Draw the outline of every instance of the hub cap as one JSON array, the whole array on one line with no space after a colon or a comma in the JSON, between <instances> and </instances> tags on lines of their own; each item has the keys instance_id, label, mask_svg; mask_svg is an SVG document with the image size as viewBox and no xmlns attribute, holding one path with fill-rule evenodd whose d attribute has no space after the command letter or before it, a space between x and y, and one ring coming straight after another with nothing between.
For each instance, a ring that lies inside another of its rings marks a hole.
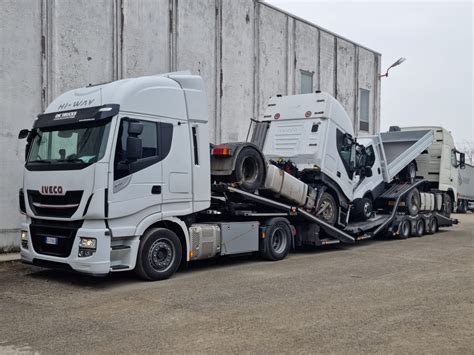
<instances>
[{"instance_id":1,"label":"hub cap","mask_svg":"<svg viewBox=\"0 0 474 355\"><path fill-rule=\"evenodd\" d=\"M152 245L149 250L148 257L150 264L155 270L160 271L165 271L170 268L173 263L176 254L174 246L169 240L165 239L157 239Z\"/></svg>"},{"instance_id":2,"label":"hub cap","mask_svg":"<svg viewBox=\"0 0 474 355\"><path fill-rule=\"evenodd\" d=\"M287 243L287 238L285 237L285 233L282 227L278 227L273 233L272 237L272 241L271 243L273 251L279 254L280 254L285 250Z\"/></svg>"},{"instance_id":3,"label":"hub cap","mask_svg":"<svg viewBox=\"0 0 474 355\"><path fill-rule=\"evenodd\" d=\"M320 205L320 210L319 208L318 216L322 217L322 219L328 222L329 222L332 220L334 213L332 205L328 200L323 200Z\"/></svg>"}]
</instances>

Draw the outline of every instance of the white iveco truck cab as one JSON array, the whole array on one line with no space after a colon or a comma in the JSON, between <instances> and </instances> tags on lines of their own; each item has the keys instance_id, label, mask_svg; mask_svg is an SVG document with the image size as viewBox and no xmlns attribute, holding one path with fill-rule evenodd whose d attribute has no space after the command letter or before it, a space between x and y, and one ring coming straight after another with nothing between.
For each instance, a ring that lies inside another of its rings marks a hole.
<instances>
[{"instance_id":1,"label":"white iveco truck cab","mask_svg":"<svg viewBox=\"0 0 474 355\"><path fill-rule=\"evenodd\" d=\"M159 280L171 276L182 263L216 256L258 252L266 260L284 259L292 247L305 244L318 245L343 242L350 243L382 233L403 237L437 232L437 226L455 223L437 213L438 209L428 207L429 213L422 214L400 211L400 200L412 193L419 183L383 185L383 194L373 198L379 209L368 221L348 224L353 198L362 177L369 179L374 168L366 166L371 156L353 138L352 124L339 103L330 95L322 93L283 98L288 105L271 100L269 106L270 115L255 127L252 142L225 143L215 146L209 143L207 102L201 77L182 72L129 79L69 91L55 99L35 121L31 130L22 130L18 138L27 138L23 185L19 193L20 209L26 217L21 234L21 257L24 262L49 267L63 268L95 275L104 275L110 272L134 270L144 279ZM298 166L288 160L282 161L284 157L296 160Z\"/></svg>"}]
</instances>

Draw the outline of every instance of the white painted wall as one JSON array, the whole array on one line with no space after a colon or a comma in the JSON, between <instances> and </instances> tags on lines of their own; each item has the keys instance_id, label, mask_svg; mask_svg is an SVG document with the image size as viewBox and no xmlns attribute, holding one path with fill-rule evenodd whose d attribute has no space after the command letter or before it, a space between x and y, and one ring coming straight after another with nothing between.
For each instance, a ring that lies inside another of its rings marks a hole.
<instances>
[{"instance_id":1,"label":"white painted wall","mask_svg":"<svg viewBox=\"0 0 474 355\"><path fill-rule=\"evenodd\" d=\"M2 0L0 4L0 123L0 184L0 251L19 245L17 229L21 219L18 209L18 190L21 185L24 144L16 139L19 129L30 127L35 116L42 111L55 96L68 89L122 78L188 69L204 77L208 94L208 104L211 117L211 140L215 142L245 140L250 117L258 117L262 113L271 95L300 93L300 70L314 72L313 87L336 95L356 123L358 112L358 87L371 89L371 132L379 127L380 85L377 74L380 70L380 55L298 18L254 0Z\"/></svg>"}]
</instances>

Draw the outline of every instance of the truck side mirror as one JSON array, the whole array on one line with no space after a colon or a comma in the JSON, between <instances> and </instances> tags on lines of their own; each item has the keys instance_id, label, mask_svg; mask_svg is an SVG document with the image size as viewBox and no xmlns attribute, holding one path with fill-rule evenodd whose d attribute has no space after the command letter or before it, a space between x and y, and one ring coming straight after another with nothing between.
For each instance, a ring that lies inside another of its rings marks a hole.
<instances>
[{"instance_id":1,"label":"truck side mirror","mask_svg":"<svg viewBox=\"0 0 474 355\"><path fill-rule=\"evenodd\" d=\"M132 136L128 136L127 139L126 157L127 161L132 162L142 158L142 142L140 138Z\"/></svg>"},{"instance_id":2,"label":"truck side mirror","mask_svg":"<svg viewBox=\"0 0 474 355\"><path fill-rule=\"evenodd\" d=\"M367 166L364 169L364 175L367 177L371 177L373 174L371 167Z\"/></svg>"},{"instance_id":3,"label":"truck side mirror","mask_svg":"<svg viewBox=\"0 0 474 355\"><path fill-rule=\"evenodd\" d=\"M460 153L459 166L460 169L465 169L465 153Z\"/></svg>"},{"instance_id":4,"label":"truck side mirror","mask_svg":"<svg viewBox=\"0 0 474 355\"><path fill-rule=\"evenodd\" d=\"M23 139L27 138L30 132L28 129L24 129L20 130L20 131L18 135L18 139Z\"/></svg>"},{"instance_id":5,"label":"truck side mirror","mask_svg":"<svg viewBox=\"0 0 474 355\"><path fill-rule=\"evenodd\" d=\"M143 133L143 124L140 122L138 122L130 121L128 125L128 135L131 136L135 136L135 137Z\"/></svg>"}]
</instances>

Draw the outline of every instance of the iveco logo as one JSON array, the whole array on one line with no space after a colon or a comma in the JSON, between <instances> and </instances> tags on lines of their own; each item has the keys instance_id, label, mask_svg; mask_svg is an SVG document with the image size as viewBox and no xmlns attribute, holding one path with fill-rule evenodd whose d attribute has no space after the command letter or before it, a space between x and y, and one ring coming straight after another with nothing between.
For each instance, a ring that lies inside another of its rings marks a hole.
<instances>
[{"instance_id":1,"label":"iveco logo","mask_svg":"<svg viewBox=\"0 0 474 355\"><path fill-rule=\"evenodd\" d=\"M64 195L63 188L62 186L42 186L40 191L42 195Z\"/></svg>"}]
</instances>

